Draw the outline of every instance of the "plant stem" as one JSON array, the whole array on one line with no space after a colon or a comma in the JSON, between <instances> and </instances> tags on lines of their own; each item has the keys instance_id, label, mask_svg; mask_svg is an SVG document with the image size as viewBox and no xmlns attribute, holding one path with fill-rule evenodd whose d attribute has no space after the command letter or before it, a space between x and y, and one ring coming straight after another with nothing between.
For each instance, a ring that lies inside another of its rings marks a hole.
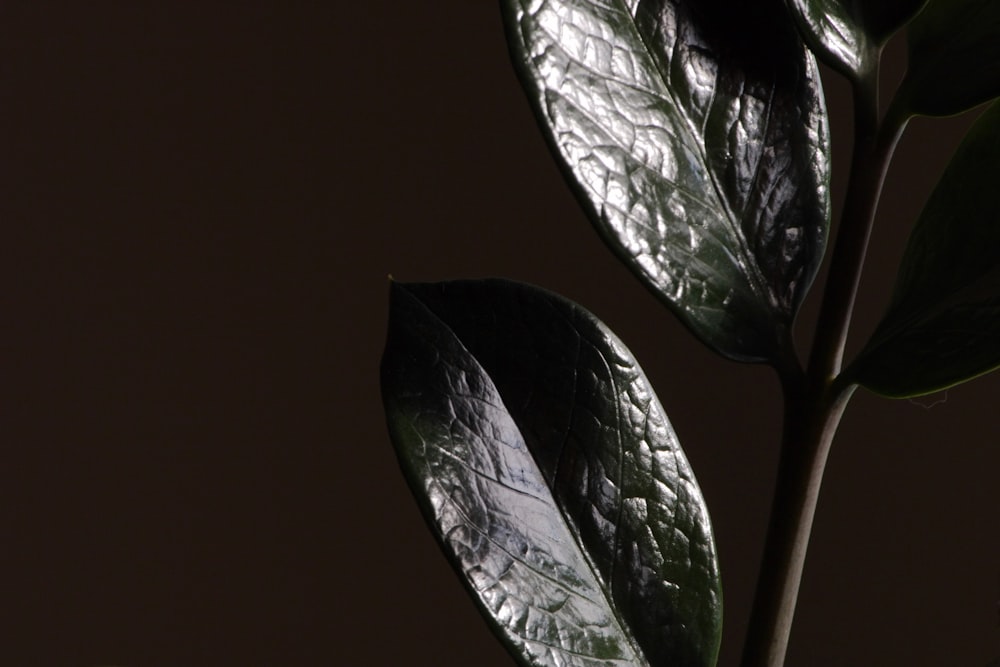
<instances>
[{"instance_id":1,"label":"plant stem","mask_svg":"<svg viewBox=\"0 0 1000 667\"><path fill-rule=\"evenodd\" d=\"M786 400L783 442L769 528L742 663L742 667L780 667L784 664L809 538L818 500L823 473L834 434L855 386L850 386L836 391L826 392L817 398L790 395Z\"/></svg>"},{"instance_id":2,"label":"plant stem","mask_svg":"<svg viewBox=\"0 0 1000 667\"><path fill-rule=\"evenodd\" d=\"M878 120L877 81L871 80L856 87L854 99L854 145L849 183L823 301L817 324L807 376L814 382L831 383L841 370L845 345L871 231L886 172L896 145L908 118L895 102L881 125Z\"/></svg>"},{"instance_id":3,"label":"plant stem","mask_svg":"<svg viewBox=\"0 0 1000 667\"><path fill-rule=\"evenodd\" d=\"M855 82L854 107L855 131L850 180L809 363L804 377L781 372L785 402L785 416L778 475L763 558L741 667L783 667L809 540L824 471L833 438L855 386L835 382L841 370L846 341L872 225L889 161L907 118L894 104L884 123L878 121L877 68Z\"/></svg>"}]
</instances>

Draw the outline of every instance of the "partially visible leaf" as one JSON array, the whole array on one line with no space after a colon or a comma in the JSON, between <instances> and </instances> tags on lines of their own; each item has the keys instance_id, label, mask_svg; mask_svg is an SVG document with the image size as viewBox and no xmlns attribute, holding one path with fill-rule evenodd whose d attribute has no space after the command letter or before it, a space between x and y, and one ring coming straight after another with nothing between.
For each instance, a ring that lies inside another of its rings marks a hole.
<instances>
[{"instance_id":1,"label":"partially visible leaf","mask_svg":"<svg viewBox=\"0 0 1000 667\"><path fill-rule=\"evenodd\" d=\"M908 241L890 307L868 344L847 374L875 392L894 397L905 397L931 393L985 373L1000 366L1000 230L996 210L996 181L1000 166L1000 103L994 103L979 119L961 145L928 202Z\"/></svg>"},{"instance_id":2,"label":"partially visible leaf","mask_svg":"<svg viewBox=\"0 0 1000 667\"><path fill-rule=\"evenodd\" d=\"M909 22L927 4L929 0L865 0L860 5L863 21L868 32L878 44L882 44L898 30Z\"/></svg>"},{"instance_id":3,"label":"partially visible leaf","mask_svg":"<svg viewBox=\"0 0 1000 667\"><path fill-rule=\"evenodd\" d=\"M858 80L877 67L879 50L886 40L916 14L928 0L800 0L786 0L790 10L799 23L800 29L810 47L827 64L854 80Z\"/></svg>"},{"instance_id":4,"label":"partially visible leaf","mask_svg":"<svg viewBox=\"0 0 1000 667\"><path fill-rule=\"evenodd\" d=\"M924 10L913 20L908 29L909 55L908 71L901 85L900 94L913 112L926 115L939 116L953 115L1000 96L1000 3L995 0L930 0Z\"/></svg>"},{"instance_id":5,"label":"partially visible leaf","mask_svg":"<svg viewBox=\"0 0 1000 667\"><path fill-rule=\"evenodd\" d=\"M497 634L522 665L658 665L708 667L715 664L721 628L721 595L717 562L707 509L673 431L641 370L622 343L590 314L570 302L537 288L501 281L466 282L393 286L389 337L382 366L382 386L390 432L406 476L436 536Z\"/></svg>"},{"instance_id":6,"label":"partially visible leaf","mask_svg":"<svg viewBox=\"0 0 1000 667\"><path fill-rule=\"evenodd\" d=\"M780 1L692 0L502 0L514 62L551 145L597 229L620 258L709 346L732 359L769 362L791 355L790 325L821 260L828 225L829 136L816 63L802 44Z\"/></svg>"},{"instance_id":7,"label":"partially visible leaf","mask_svg":"<svg viewBox=\"0 0 1000 667\"><path fill-rule=\"evenodd\" d=\"M854 80L859 79L874 66L877 58L877 45L865 30L859 16L841 0L787 0L790 9L811 49L827 64Z\"/></svg>"}]
</instances>

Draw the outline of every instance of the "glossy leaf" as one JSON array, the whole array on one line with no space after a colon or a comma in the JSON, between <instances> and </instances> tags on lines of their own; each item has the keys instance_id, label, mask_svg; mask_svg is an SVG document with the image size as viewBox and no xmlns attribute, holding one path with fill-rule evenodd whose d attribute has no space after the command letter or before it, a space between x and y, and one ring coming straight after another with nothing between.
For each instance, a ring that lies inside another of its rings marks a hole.
<instances>
[{"instance_id":1,"label":"glossy leaf","mask_svg":"<svg viewBox=\"0 0 1000 667\"><path fill-rule=\"evenodd\" d=\"M797 19L803 34L812 49L824 62L852 79L859 79L874 66L877 58L877 45L868 35L855 12L841 0L788 0L789 8Z\"/></svg>"},{"instance_id":2,"label":"glossy leaf","mask_svg":"<svg viewBox=\"0 0 1000 667\"><path fill-rule=\"evenodd\" d=\"M822 60L850 78L857 80L876 67L879 50L886 40L916 14L928 0L865 0L860 2L853 0L786 0L790 10L797 20L807 42Z\"/></svg>"},{"instance_id":3,"label":"glossy leaf","mask_svg":"<svg viewBox=\"0 0 1000 667\"><path fill-rule=\"evenodd\" d=\"M746 361L773 361L791 353L790 325L821 259L829 217L828 184L829 141L825 110L815 62L801 43L781 3L728 0L502 0L514 62L553 149L597 229L620 258L709 346L728 357Z\"/></svg>"},{"instance_id":4,"label":"glossy leaf","mask_svg":"<svg viewBox=\"0 0 1000 667\"><path fill-rule=\"evenodd\" d=\"M382 388L390 432L406 476L434 533L498 636L522 665L632 665L709 666L715 664L721 628L721 595L717 562L707 511L697 485L669 423L642 372L623 344L592 315L566 300L536 288L503 281L393 285L389 336L382 365Z\"/></svg>"},{"instance_id":5,"label":"glossy leaf","mask_svg":"<svg viewBox=\"0 0 1000 667\"><path fill-rule=\"evenodd\" d=\"M931 393L1000 367L1000 231L996 211L996 176L1000 168L1000 103L995 103L975 124L948 167L914 229L905 252L891 304L886 315L849 374L870 389L889 396L902 397Z\"/></svg>"},{"instance_id":6,"label":"glossy leaf","mask_svg":"<svg viewBox=\"0 0 1000 667\"><path fill-rule=\"evenodd\" d=\"M1000 96L1000 3L995 0L930 0L927 6L914 20L908 29L909 65L900 92L911 110L920 114L939 116L956 114Z\"/></svg>"}]
</instances>

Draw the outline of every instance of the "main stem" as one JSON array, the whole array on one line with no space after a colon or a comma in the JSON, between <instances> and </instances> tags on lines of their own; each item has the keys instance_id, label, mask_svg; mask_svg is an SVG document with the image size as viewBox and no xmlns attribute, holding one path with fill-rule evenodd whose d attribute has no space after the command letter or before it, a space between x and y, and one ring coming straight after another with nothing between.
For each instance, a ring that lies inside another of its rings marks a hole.
<instances>
[{"instance_id":1,"label":"main stem","mask_svg":"<svg viewBox=\"0 0 1000 667\"><path fill-rule=\"evenodd\" d=\"M888 163L906 119L894 106L881 126L878 118L877 68L856 82L854 98L854 148L847 194L808 367L804 375L780 370L785 398L785 417L779 468L766 543L741 667L783 667L809 540L824 471L833 437L855 386L837 381L842 365L845 344L871 230Z\"/></svg>"}]
</instances>

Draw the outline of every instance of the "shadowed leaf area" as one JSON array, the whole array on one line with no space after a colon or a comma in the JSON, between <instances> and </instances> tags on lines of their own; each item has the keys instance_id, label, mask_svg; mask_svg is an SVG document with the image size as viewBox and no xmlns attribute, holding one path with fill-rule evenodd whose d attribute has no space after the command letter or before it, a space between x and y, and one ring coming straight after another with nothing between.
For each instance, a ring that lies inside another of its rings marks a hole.
<instances>
[{"instance_id":1,"label":"shadowed leaf area","mask_svg":"<svg viewBox=\"0 0 1000 667\"><path fill-rule=\"evenodd\" d=\"M898 398L932 393L980 375L1000 366L1000 266L997 262L997 250L1000 246L1000 229L995 214L996 175L1000 167L1000 103L994 103L978 120L954 156L916 224L905 251L890 306L868 344L848 372L850 378L879 393Z\"/></svg>"},{"instance_id":2,"label":"shadowed leaf area","mask_svg":"<svg viewBox=\"0 0 1000 667\"><path fill-rule=\"evenodd\" d=\"M922 12L914 19L908 31L909 57L908 70L899 92L913 112L942 117L956 114L1000 96L1000 5L996 0L930 0Z\"/></svg>"}]
</instances>

